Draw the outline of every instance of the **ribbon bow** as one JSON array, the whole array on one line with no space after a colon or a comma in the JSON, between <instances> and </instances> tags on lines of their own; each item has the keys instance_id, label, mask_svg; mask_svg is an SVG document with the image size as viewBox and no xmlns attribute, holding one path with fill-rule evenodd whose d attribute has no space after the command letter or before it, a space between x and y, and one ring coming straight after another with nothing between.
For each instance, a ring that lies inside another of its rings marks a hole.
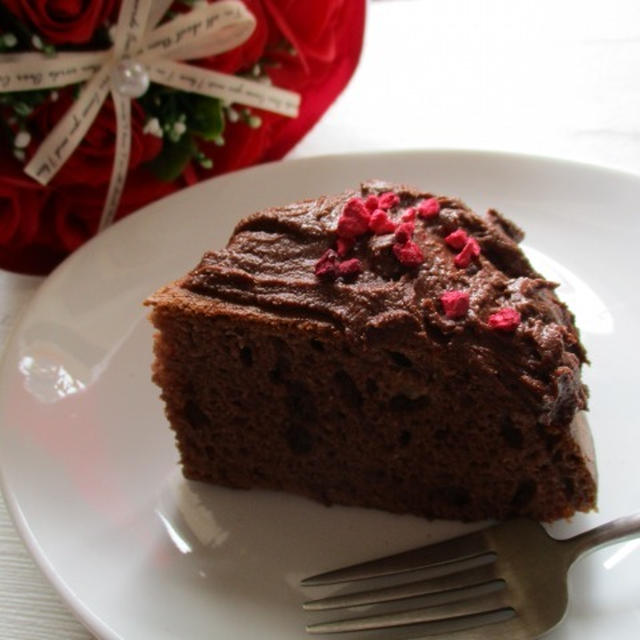
<instances>
[{"instance_id":1,"label":"ribbon bow","mask_svg":"<svg viewBox=\"0 0 640 640\"><path fill-rule=\"evenodd\" d=\"M291 117L297 117L300 100L299 94L240 77L199 68L178 61L206 57L224 52L239 46L249 38L256 26L255 18L242 2L235 0L222 0L213 4L200 6L157 27L173 0L123 0L118 17L113 46L110 50L93 52L66 52L50 58L38 53L26 53L0 56L0 93L43 88L57 88L70 84L87 81L78 98L44 140L25 168L25 172L43 185L47 184L70 156L83 139L109 93L113 99L116 117L116 149L109 187L99 226L99 231L112 223L124 188L129 160L131 137L131 98L142 96L151 81L181 90L200 94L263 109Z\"/></svg>"}]
</instances>

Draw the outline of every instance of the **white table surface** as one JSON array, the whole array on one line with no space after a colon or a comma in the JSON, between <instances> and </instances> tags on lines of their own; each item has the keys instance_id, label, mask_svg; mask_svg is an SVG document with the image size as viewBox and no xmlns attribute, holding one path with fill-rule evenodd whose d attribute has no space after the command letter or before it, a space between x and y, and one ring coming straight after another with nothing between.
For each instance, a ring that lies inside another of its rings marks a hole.
<instances>
[{"instance_id":1,"label":"white table surface","mask_svg":"<svg viewBox=\"0 0 640 640\"><path fill-rule=\"evenodd\" d=\"M290 157L367 150L424 148L465 148L506 150L567 158L640 173L640 2L636 0L446 0L379 0L370 4L366 40L359 68L347 90ZM0 640L85 640L91 637L75 619L34 564L18 536L0 496ZM21 312L36 291L42 279L0 271L0 348Z\"/></svg>"}]
</instances>

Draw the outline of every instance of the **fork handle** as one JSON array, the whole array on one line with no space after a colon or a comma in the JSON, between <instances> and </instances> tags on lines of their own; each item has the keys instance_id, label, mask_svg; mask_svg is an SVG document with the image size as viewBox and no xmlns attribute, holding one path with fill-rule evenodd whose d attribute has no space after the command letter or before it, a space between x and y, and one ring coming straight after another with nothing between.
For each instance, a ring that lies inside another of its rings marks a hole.
<instances>
[{"instance_id":1,"label":"fork handle","mask_svg":"<svg viewBox=\"0 0 640 640\"><path fill-rule=\"evenodd\" d=\"M640 536L640 513L623 517L614 520L578 535L569 539L564 542L567 546L569 565L582 556L614 543L621 542L635 538Z\"/></svg>"}]
</instances>

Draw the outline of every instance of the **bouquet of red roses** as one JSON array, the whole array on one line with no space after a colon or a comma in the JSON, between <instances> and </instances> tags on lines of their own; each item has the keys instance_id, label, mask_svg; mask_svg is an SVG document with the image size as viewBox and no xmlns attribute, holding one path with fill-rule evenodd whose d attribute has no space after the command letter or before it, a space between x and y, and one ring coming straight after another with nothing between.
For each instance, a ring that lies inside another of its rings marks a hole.
<instances>
[{"instance_id":1,"label":"bouquet of red roses","mask_svg":"<svg viewBox=\"0 0 640 640\"><path fill-rule=\"evenodd\" d=\"M154 76L145 91L131 100L127 134L129 146L126 176L114 214L117 219L167 194L214 175L283 156L318 119L344 87L355 69L361 48L364 22L364 0L242 0L255 25L243 44L206 57L189 58L188 65L215 73L294 92L300 96L300 106L295 117L235 101L154 82ZM119 122L113 100L106 98L78 145L45 185L24 172L44 141L79 100L84 83L72 83L60 87L40 86L40 74L25 66L29 90L7 90L9 74L3 74L3 63L35 55L54 60L70 52L77 54L110 50L116 40L120 0L93 0L87 3L70 0L0 0L0 268L43 274L97 232L112 178ZM205 0L174 1L159 19L160 26L206 5Z\"/></svg>"}]
</instances>

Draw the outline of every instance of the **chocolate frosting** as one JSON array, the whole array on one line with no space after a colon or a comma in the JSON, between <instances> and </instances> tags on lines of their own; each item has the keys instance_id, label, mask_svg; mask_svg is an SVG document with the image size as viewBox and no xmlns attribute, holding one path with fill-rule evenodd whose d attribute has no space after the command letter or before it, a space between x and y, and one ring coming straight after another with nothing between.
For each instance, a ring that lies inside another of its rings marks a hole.
<instances>
[{"instance_id":1,"label":"chocolate frosting","mask_svg":"<svg viewBox=\"0 0 640 640\"><path fill-rule=\"evenodd\" d=\"M381 332L398 331L420 337L429 348L467 353L477 366L490 375L509 375L547 406L546 423L562 423L586 405L586 389L580 382L580 365L587 360L570 312L554 293L556 285L535 272L518 245L524 233L494 209L480 216L456 198L437 196L441 209L437 217L427 220L416 218L413 238L426 258L418 268L406 268L392 254L393 234L362 236L348 256L360 259L363 271L354 278L328 281L315 277L314 266L328 248L335 248L337 221L348 199L392 191L399 195L400 203L389 211L390 218L397 222L405 209L435 195L402 185L370 180L355 190L258 212L239 222L225 250L207 252L198 266L177 284L196 294L291 317L326 323L359 348L367 349ZM443 239L459 227L479 242L482 254L465 269L454 266L455 253ZM439 301L442 293L452 290L468 291L470 308L464 318L448 319ZM489 327L488 317L503 307L515 308L521 315L521 324L511 333Z\"/></svg>"}]
</instances>

